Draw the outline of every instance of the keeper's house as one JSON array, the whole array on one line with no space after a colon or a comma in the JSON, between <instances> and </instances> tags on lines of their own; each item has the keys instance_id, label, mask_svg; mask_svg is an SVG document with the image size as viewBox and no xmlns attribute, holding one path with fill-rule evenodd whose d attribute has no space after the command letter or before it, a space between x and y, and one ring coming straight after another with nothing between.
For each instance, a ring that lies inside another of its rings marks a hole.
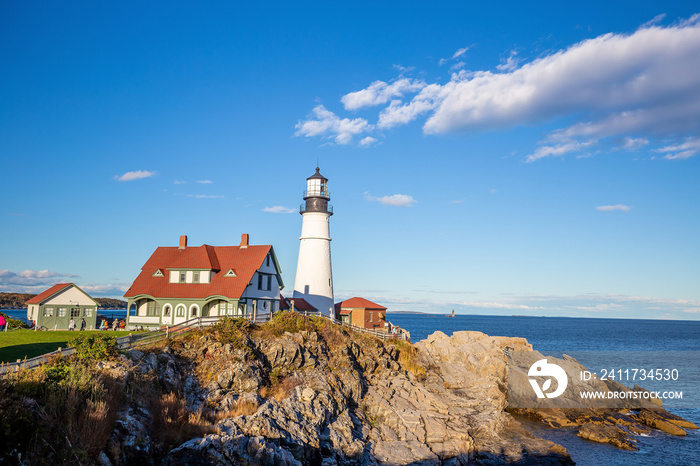
<instances>
[{"instance_id":1,"label":"keeper's house","mask_svg":"<svg viewBox=\"0 0 700 466\"><path fill-rule=\"evenodd\" d=\"M387 308L360 297L354 297L336 304L335 305L335 312L342 322L351 324L358 327L384 331L386 324L386 312Z\"/></svg>"},{"instance_id":2,"label":"keeper's house","mask_svg":"<svg viewBox=\"0 0 700 466\"><path fill-rule=\"evenodd\" d=\"M127 325L131 328L138 327L157 327L177 324L199 316L248 316L265 317L279 310L280 291L283 287L280 268L272 246L268 245L249 245L249 235L243 233L240 246L216 246L204 245L196 247L187 247L187 236L181 236L179 247L158 247L142 268L141 272L124 296L128 301Z\"/></svg>"},{"instance_id":3,"label":"keeper's house","mask_svg":"<svg viewBox=\"0 0 700 466\"><path fill-rule=\"evenodd\" d=\"M76 329L79 329L83 318L86 322L86 329L95 329L98 304L86 293L73 283L62 283L54 286L27 301L27 320L35 322L38 327L44 327L50 330L67 330L71 317L76 321Z\"/></svg>"}]
</instances>

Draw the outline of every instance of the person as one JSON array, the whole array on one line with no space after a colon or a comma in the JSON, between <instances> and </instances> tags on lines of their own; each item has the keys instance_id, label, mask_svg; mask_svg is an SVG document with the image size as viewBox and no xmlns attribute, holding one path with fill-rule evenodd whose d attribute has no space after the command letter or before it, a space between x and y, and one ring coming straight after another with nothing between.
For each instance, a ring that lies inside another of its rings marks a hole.
<instances>
[{"instance_id":1,"label":"person","mask_svg":"<svg viewBox=\"0 0 700 466\"><path fill-rule=\"evenodd\" d=\"M101 322L99 329L102 330L107 330L107 321L104 319L102 319Z\"/></svg>"},{"instance_id":2,"label":"person","mask_svg":"<svg viewBox=\"0 0 700 466\"><path fill-rule=\"evenodd\" d=\"M75 320L72 316L69 322L68 329L70 331L74 331L76 326Z\"/></svg>"},{"instance_id":3,"label":"person","mask_svg":"<svg viewBox=\"0 0 700 466\"><path fill-rule=\"evenodd\" d=\"M0 314L0 331L6 331L5 327L6 325L6 321L4 315Z\"/></svg>"},{"instance_id":4,"label":"person","mask_svg":"<svg viewBox=\"0 0 700 466\"><path fill-rule=\"evenodd\" d=\"M80 331L84 331L86 327L86 322L84 318L82 318L81 322Z\"/></svg>"},{"instance_id":5,"label":"person","mask_svg":"<svg viewBox=\"0 0 700 466\"><path fill-rule=\"evenodd\" d=\"M118 319L114 319L112 323L112 331L116 331L118 326Z\"/></svg>"},{"instance_id":6,"label":"person","mask_svg":"<svg viewBox=\"0 0 700 466\"><path fill-rule=\"evenodd\" d=\"M119 326L120 330L124 330L125 326L125 320L121 320Z\"/></svg>"}]
</instances>

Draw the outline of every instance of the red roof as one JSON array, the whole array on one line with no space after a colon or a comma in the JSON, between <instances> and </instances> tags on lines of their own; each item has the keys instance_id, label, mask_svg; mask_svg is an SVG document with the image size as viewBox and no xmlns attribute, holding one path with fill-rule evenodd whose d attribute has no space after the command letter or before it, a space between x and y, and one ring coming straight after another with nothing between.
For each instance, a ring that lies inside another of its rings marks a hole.
<instances>
[{"instance_id":1,"label":"red roof","mask_svg":"<svg viewBox=\"0 0 700 466\"><path fill-rule=\"evenodd\" d=\"M287 310L291 308L291 307L288 300L280 293L279 300L279 309L282 310Z\"/></svg>"},{"instance_id":2,"label":"red roof","mask_svg":"<svg viewBox=\"0 0 700 466\"><path fill-rule=\"evenodd\" d=\"M57 284L36 296L27 301L26 304L40 304L44 301L50 298L58 293L62 291L66 288L75 285L72 283L63 283L61 284Z\"/></svg>"},{"instance_id":3,"label":"red roof","mask_svg":"<svg viewBox=\"0 0 700 466\"><path fill-rule=\"evenodd\" d=\"M336 309L349 308L353 308L355 309L360 308L376 310L386 310L387 308L360 297L354 297L347 300L340 302L335 305Z\"/></svg>"},{"instance_id":4,"label":"red roof","mask_svg":"<svg viewBox=\"0 0 700 466\"><path fill-rule=\"evenodd\" d=\"M178 298L205 299L212 296L219 295L234 299L240 298L252 279L253 275L262 265L264 260L273 247L269 245L256 245L242 248L238 246L215 246L204 245L197 247L187 247L183 249L176 247L158 247L142 268L141 272L124 296L133 297L140 295L149 295L155 298ZM168 269L202 269L215 271L210 283L170 283ZM236 277L223 277L229 269L235 269ZM158 269L166 271L163 277L152 275Z\"/></svg>"},{"instance_id":5,"label":"red roof","mask_svg":"<svg viewBox=\"0 0 700 466\"><path fill-rule=\"evenodd\" d=\"M287 301L291 307L291 303L294 302L294 311L302 311L317 312L317 309L310 304L302 298L289 298Z\"/></svg>"}]
</instances>

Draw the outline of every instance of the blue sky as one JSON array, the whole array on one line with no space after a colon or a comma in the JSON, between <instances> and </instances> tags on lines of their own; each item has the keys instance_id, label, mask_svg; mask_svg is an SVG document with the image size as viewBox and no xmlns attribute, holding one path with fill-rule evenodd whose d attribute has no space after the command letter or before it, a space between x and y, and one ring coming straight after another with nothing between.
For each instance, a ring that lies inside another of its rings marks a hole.
<instances>
[{"instance_id":1,"label":"blue sky","mask_svg":"<svg viewBox=\"0 0 700 466\"><path fill-rule=\"evenodd\" d=\"M293 287L301 219L297 212L305 182L318 162L329 181L335 213L330 222L336 299L360 295L400 311L682 319L700 319L700 189L698 163L700 152L700 8L692 2L496 2L486 5L463 2L402 2L398 4L313 2L248 5L228 3L140 2L2 2L0 10L0 146L0 290L38 292L59 281L73 281L96 296L121 296L156 246L175 245L183 233L191 244L238 245L241 233L249 233L254 244L273 244L280 260L288 295Z\"/></svg>"}]
</instances>

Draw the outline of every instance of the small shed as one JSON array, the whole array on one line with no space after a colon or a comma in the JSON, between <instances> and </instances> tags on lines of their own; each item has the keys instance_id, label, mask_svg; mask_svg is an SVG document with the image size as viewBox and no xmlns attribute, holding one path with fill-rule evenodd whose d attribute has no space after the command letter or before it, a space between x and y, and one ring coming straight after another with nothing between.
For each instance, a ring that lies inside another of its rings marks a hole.
<instances>
[{"instance_id":1,"label":"small shed","mask_svg":"<svg viewBox=\"0 0 700 466\"><path fill-rule=\"evenodd\" d=\"M34 322L39 327L44 327L50 330L67 330L72 317L76 323L76 329L80 329L82 319L86 320L86 329L95 329L96 325L98 303L76 285L72 283L57 284L27 301L27 319Z\"/></svg>"},{"instance_id":2,"label":"small shed","mask_svg":"<svg viewBox=\"0 0 700 466\"><path fill-rule=\"evenodd\" d=\"M363 298L359 297L354 297L336 304L335 306L336 312L342 322L347 323L364 328L378 330L385 330L386 326L386 310L387 308Z\"/></svg>"}]
</instances>

